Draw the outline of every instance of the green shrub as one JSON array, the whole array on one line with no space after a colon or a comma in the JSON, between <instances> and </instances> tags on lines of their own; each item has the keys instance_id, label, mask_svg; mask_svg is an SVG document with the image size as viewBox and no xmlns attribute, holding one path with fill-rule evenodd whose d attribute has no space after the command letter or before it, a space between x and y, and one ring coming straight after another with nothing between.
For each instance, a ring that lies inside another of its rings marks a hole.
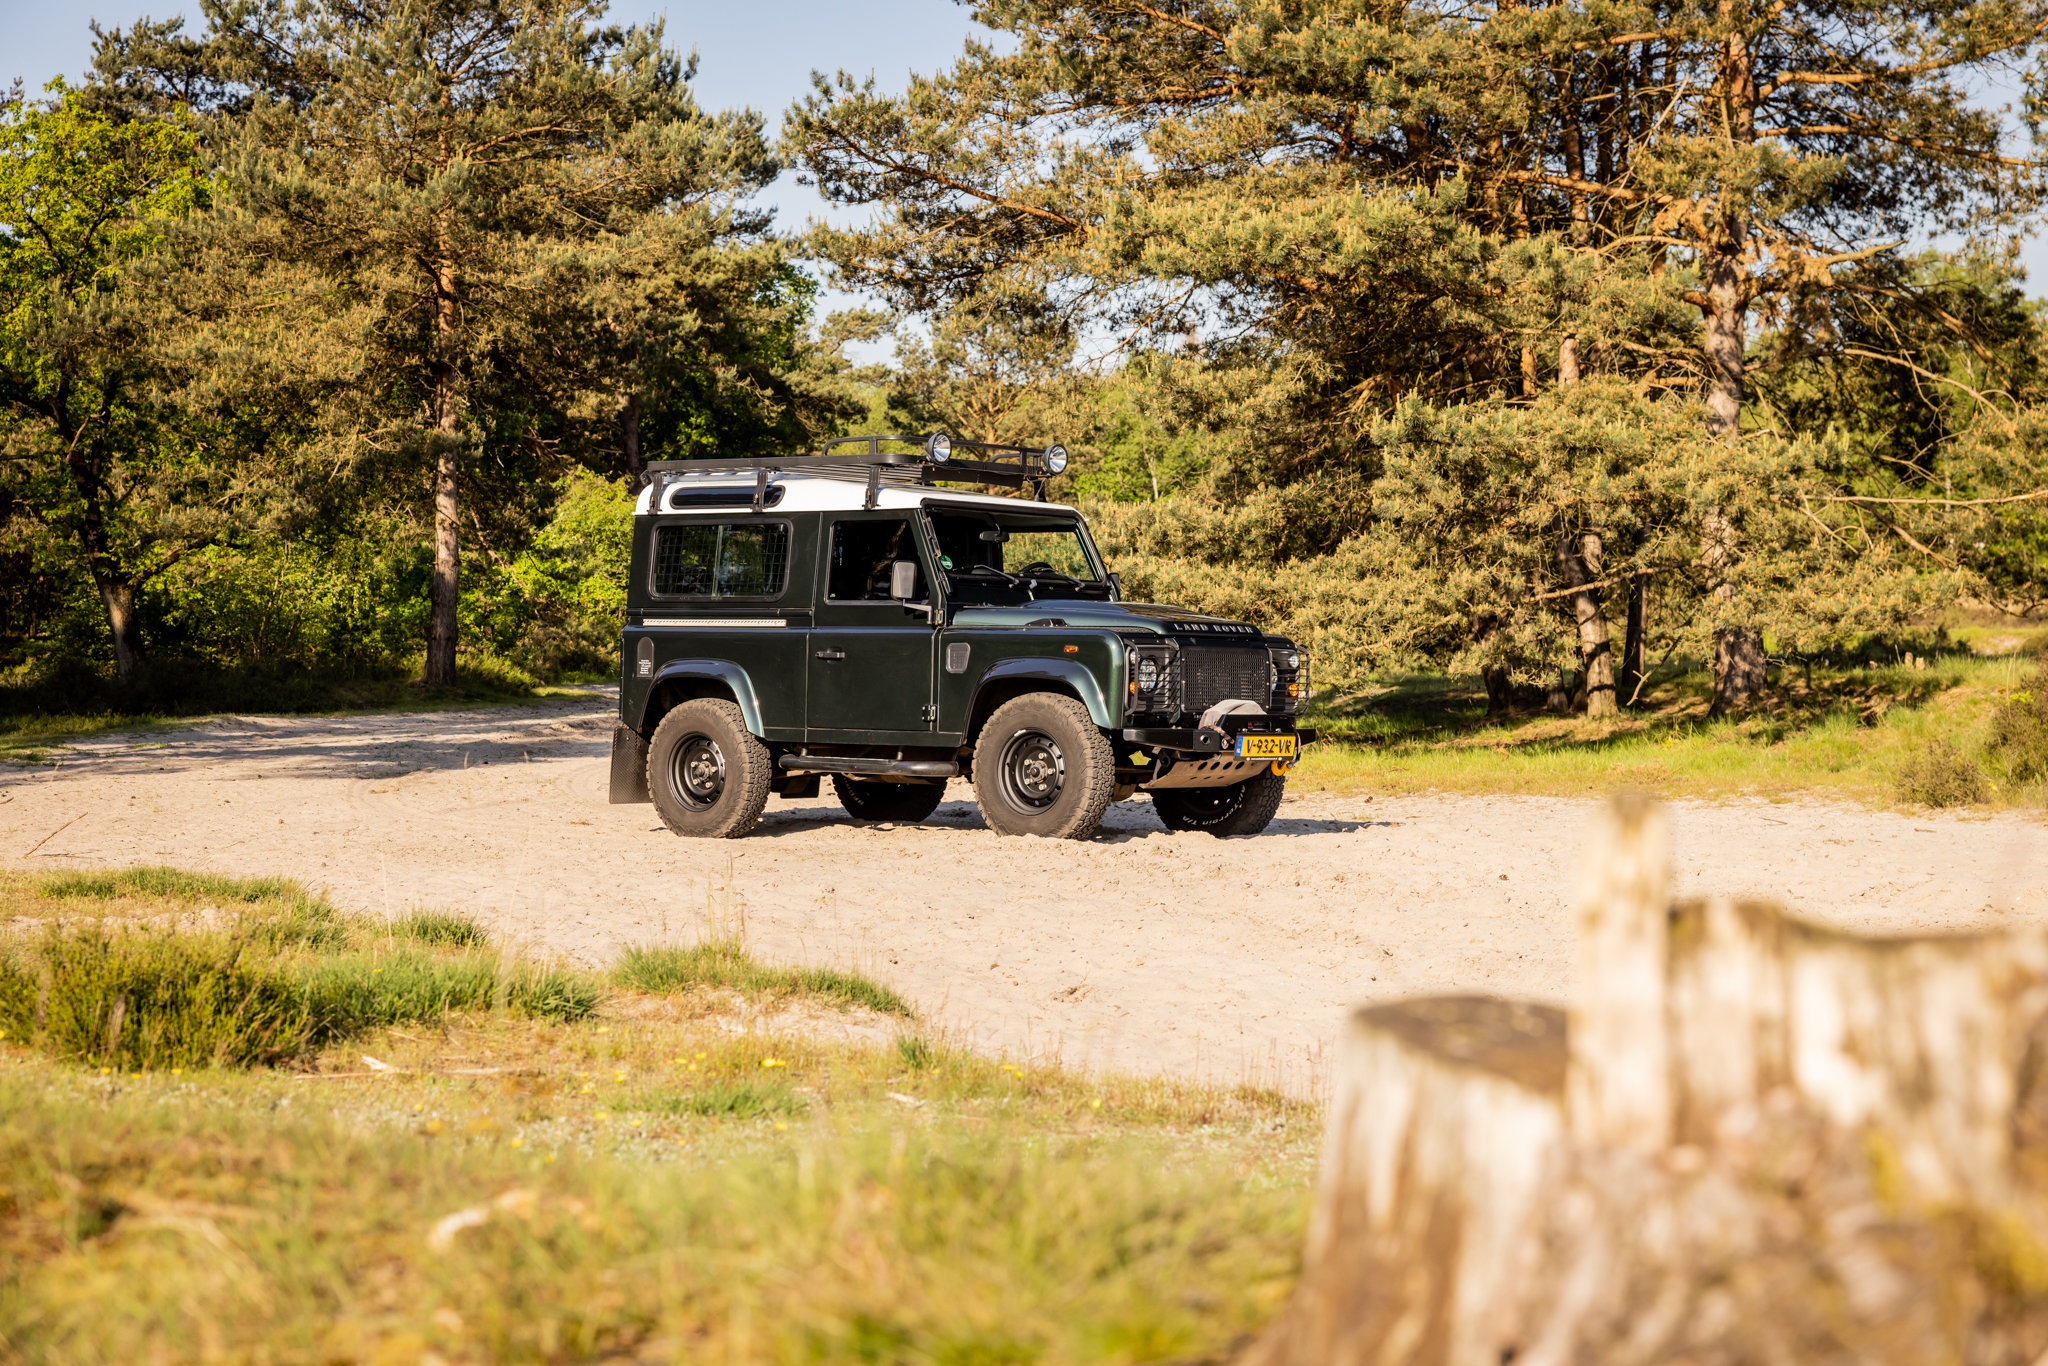
<instances>
[{"instance_id":1,"label":"green shrub","mask_svg":"<svg viewBox=\"0 0 2048 1366\"><path fill-rule=\"evenodd\" d=\"M471 917L460 913L428 910L416 910L391 922L390 929L394 935L432 945L451 947L480 947L489 942L489 934Z\"/></svg>"},{"instance_id":2,"label":"green shrub","mask_svg":"<svg viewBox=\"0 0 2048 1366\"><path fill-rule=\"evenodd\" d=\"M2048 778L2048 670L2032 675L2023 688L2010 695L1993 713L1987 752L1989 758L2003 773L2009 783L2020 784Z\"/></svg>"},{"instance_id":3,"label":"green shrub","mask_svg":"<svg viewBox=\"0 0 2048 1366\"><path fill-rule=\"evenodd\" d=\"M291 979L250 956L247 944L222 934L96 928L86 932L53 930L30 950L0 958L0 1029L60 1057L123 1069L275 1065L303 1055L313 1044L316 1028L305 995Z\"/></svg>"},{"instance_id":4,"label":"green shrub","mask_svg":"<svg viewBox=\"0 0 2048 1366\"><path fill-rule=\"evenodd\" d=\"M1934 741L1902 766L1897 777L1897 794L1901 801L1935 807L1965 805L1984 801L1988 795L1987 779L1978 763L1945 739Z\"/></svg>"},{"instance_id":5,"label":"green shrub","mask_svg":"<svg viewBox=\"0 0 2048 1366\"><path fill-rule=\"evenodd\" d=\"M739 939L715 938L690 946L629 946L623 950L612 975L617 984L652 993L665 994L701 988L800 995L827 1000L844 1007L858 1006L881 1013L908 1017L915 1013L912 1007L892 990L857 974L821 967L781 967L765 965L753 959Z\"/></svg>"}]
</instances>

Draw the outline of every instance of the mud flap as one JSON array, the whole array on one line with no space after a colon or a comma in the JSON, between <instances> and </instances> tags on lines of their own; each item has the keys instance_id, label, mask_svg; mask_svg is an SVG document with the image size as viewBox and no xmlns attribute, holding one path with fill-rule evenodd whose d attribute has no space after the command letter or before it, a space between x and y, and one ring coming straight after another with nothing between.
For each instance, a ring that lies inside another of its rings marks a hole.
<instances>
[{"instance_id":1,"label":"mud flap","mask_svg":"<svg viewBox=\"0 0 2048 1366\"><path fill-rule=\"evenodd\" d=\"M611 804L647 803L651 800L646 783L647 740L629 727L617 726L614 732L610 772L609 799Z\"/></svg>"}]
</instances>

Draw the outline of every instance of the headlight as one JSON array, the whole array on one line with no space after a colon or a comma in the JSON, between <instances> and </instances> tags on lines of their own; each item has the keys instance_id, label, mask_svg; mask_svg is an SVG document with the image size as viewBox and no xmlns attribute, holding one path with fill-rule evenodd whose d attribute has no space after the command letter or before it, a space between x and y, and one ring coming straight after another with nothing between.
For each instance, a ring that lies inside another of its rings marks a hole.
<instances>
[{"instance_id":1,"label":"headlight","mask_svg":"<svg viewBox=\"0 0 2048 1366\"><path fill-rule=\"evenodd\" d=\"M1054 444L1046 448L1043 453L1044 466L1049 473L1056 474L1061 473L1068 465L1068 453L1062 445Z\"/></svg>"},{"instance_id":2,"label":"headlight","mask_svg":"<svg viewBox=\"0 0 2048 1366\"><path fill-rule=\"evenodd\" d=\"M943 433L934 433L925 440L924 447L928 458L935 462L943 463L950 459L952 444L949 436Z\"/></svg>"},{"instance_id":3,"label":"headlight","mask_svg":"<svg viewBox=\"0 0 2048 1366\"><path fill-rule=\"evenodd\" d=\"M1134 677L1138 691L1148 693L1156 690L1161 682L1161 670L1158 662L1150 658L1142 658L1137 661Z\"/></svg>"}]
</instances>

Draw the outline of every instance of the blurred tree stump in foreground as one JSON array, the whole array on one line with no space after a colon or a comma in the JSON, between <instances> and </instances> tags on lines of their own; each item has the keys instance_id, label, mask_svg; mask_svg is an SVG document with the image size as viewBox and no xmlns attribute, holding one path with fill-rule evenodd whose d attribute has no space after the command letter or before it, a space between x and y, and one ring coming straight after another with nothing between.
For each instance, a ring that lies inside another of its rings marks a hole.
<instances>
[{"instance_id":1,"label":"blurred tree stump in foreground","mask_svg":"<svg viewBox=\"0 0 2048 1366\"><path fill-rule=\"evenodd\" d=\"M1477 996L1422 999L1358 1010L1340 1042L1320 1183L1299 1287L1289 1307L1241 1359L1240 1366L1559 1366L1563 1363L2036 1363L2048 1343L2048 941L2039 930L1942 938L1862 938L1801 923L1766 905L1670 900L1663 817L1646 801L1622 799L1605 814L1593 838L1582 896L1576 986L1570 1012Z\"/></svg>"}]
</instances>

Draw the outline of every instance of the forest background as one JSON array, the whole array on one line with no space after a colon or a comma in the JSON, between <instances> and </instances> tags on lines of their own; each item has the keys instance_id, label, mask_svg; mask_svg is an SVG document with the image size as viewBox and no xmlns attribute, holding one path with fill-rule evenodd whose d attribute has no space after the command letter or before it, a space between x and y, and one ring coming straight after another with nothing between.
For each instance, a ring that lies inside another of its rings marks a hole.
<instances>
[{"instance_id":1,"label":"forest background","mask_svg":"<svg viewBox=\"0 0 2048 1366\"><path fill-rule=\"evenodd\" d=\"M990 38L897 95L837 73L780 118L697 107L690 64L659 27L618 27L571 0L207 0L203 18L99 31L87 80L12 95L0 124L0 685L11 711L329 704L369 685L502 686L614 676L629 491L646 460L811 450L827 435L941 429L976 440L1063 441L1077 458L1052 495L1080 502L1132 596L1187 603L1293 634L1338 694L1398 669L1476 675L1492 711L1567 706L1598 717L1642 700L1654 669L1703 665L1715 710L1753 707L1781 662L1808 663L1967 612L2024 623L2048 605L2048 334L2015 262L2048 188L2036 143L2046 5L1710 0L1463 7L1392 2L978 4ZM778 225L762 190L792 166L835 203L873 211L850 227ZM891 362L858 364L848 348L893 338ZM822 314L826 284L872 305Z\"/></svg>"}]
</instances>

